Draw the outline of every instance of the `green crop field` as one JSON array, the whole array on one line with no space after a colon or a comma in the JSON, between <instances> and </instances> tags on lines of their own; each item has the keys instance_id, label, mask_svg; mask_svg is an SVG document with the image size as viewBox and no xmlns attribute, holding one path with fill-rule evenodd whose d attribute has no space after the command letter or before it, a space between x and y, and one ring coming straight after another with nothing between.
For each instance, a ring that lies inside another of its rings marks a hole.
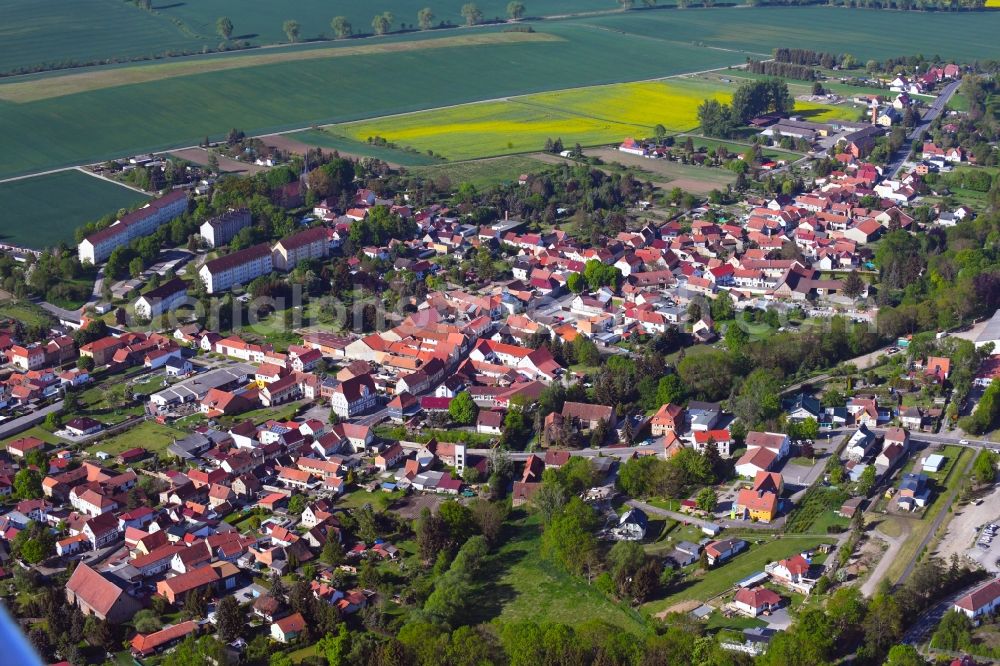
<instances>
[{"instance_id":1,"label":"green crop field","mask_svg":"<svg viewBox=\"0 0 1000 666\"><path fill-rule=\"evenodd\" d=\"M142 152L194 145L206 135L220 137L233 126L254 134L364 119L489 99L602 84L657 78L742 63L747 55L767 55L775 45L851 50L858 59L913 53L912 35L924 34L931 28L939 37L933 50L943 56L970 59L990 55L1000 18L996 13L931 14L808 7L792 8L658 10L617 13L533 24L537 33L504 33L497 27L391 36L386 38L188 58L165 63L139 64L79 72L23 77L0 84L0 126L18 130L4 133L4 150L0 155L0 178ZM633 124L625 108L601 115ZM460 58L443 44L462 44Z\"/></svg>"},{"instance_id":2,"label":"green crop field","mask_svg":"<svg viewBox=\"0 0 1000 666\"><path fill-rule=\"evenodd\" d=\"M248 132L262 133L410 111L503 96L669 75L740 62L740 54L614 34L571 25L547 25L542 40L524 41L523 33L503 33L511 43L494 43L463 47L461 58L451 48L429 48L424 51L383 52L285 62L150 81L23 102L5 101L4 84L0 84L0 126L18 128L18 132L4 137L4 151L0 152L0 178L123 155L196 144L206 135L220 137L234 125ZM208 57L204 60L252 57L238 54ZM410 38L390 38L381 43L405 42ZM130 68L119 68L125 81ZM490 34L485 28L475 35Z\"/></svg>"},{"instance_id":3,"label":"green crop field","mask_svg":"<svg viewBox=\"0 0 1000 666\"><path fill-rule=\"evenodd\" d=\"M641 35L651 39L702 44L706 46L769 53L775 47L803 48L836 53L851 53L860 61L910 55L920 52L938 54L942 57L969 61L991 57L996 53L996 36L1000 28L1000 12L907 12L810 6L810 7L700 8L627 13L572 19L568 23L615 31L622 35ZM925 47L922 38L929 33L935 35L933 48Z\"/></svg>"},{"instance_id":4,"label":"green crop field","mask_svg":"<svg viewBox=\"0 0 1000 666\"><path fill-rule=\"evenodd\" d=\"M233 38L247 39L254 43L271 43L288 41L282 27L285 20L297 20L302 27L300 39L332 38L331 19L335 16L345 16L352 25L355 34L372 34L372 17L385 11L392 12L394 19L391 29L416 29L418 9L429 7L435 15L434 25L442 24L463 25L465 21L460 12L463 2L440 4L431 1L385 0L374 3L364 0L343 0L333 3L323 0L299 0L294 3L282 3L269 0L200 0L196 2L167 3L157 11L166 16L177 19L199 34L215 38L215 23L219 16L229 16L234 24ZM549 16L583 12L615 10L616 4L607 0L536 0L526 3L526 16ZM478 0L476 4L483 13L484 20L505 19L507 0Z\"/></svg>"},{"instance_id":5,"label":"green crop field","mask_svg":"<svg viewBox=\"0 0 1000 666\"><path fill-rule=\"evenodd\" d=\"M41 65L52 67L69 66L122 58L133 58L171 52L200 51L204 42L181 30L168 19L138 9L134 4L120 0L73 0L69 2L40 2L36 0L4 0L0 27L0 74Z\"/></svg>"},{"instance_id":6,"label":"green crop field","mask_svg":"<svg viewBox=\"0 0 1000 666\"><path fill-rule=\"evenodd\" d=\"M74 228L105 215L133 205L148 198L132 190L80 172L72 170L0 184L0 242L39 249L53 246L61 242L74 245Z\"/></svg>"}]
</instances>

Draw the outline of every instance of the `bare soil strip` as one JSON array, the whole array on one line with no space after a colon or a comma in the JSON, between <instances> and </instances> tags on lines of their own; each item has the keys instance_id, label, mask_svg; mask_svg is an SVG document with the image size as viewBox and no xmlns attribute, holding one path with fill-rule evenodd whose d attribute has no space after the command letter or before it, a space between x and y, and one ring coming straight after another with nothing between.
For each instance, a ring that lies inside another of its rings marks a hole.
<instances>
[{"instance_id":1,"label":"bare soil strip","mask_svg":"<svg viewBox=\"0 0 1000 666\"><path fill-rule=\"evenodd\" d=\"M255 174L261 171L265 171L268 167L260 166L255 164L238 161L222 155L218 156L218 164L221 170L232 173L240 173ZM182 159L204 166L209 164L209 153L202 148L189 148L179 150L169 151L174 155Z\"/></svg>"},{"instance_id":2,"label":"bare soil strip","mask_svg":"<svg viewBox=\"0 0 1000 666\"><path fill-rule=\"evenodd\" d=\"M247 68L279 63L374 54L418 51L469 46L532 42L562 41L561 37L546 33L508 32L495 32L410 41L335 47L290 51L275 50L265 53L256 52L249 55L228 55L224 57L211 57L195 60L103 69L16 82L0 85L0 99L17 103L24 103L102 89L212 72Z\"/></svg>"}]
</instances>

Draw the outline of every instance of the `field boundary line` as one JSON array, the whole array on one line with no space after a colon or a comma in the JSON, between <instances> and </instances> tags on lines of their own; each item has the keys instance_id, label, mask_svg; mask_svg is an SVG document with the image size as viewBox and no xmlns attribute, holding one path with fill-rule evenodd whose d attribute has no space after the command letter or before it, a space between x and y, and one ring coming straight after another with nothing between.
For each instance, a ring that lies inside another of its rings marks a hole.
<instances>
[{"instance_id":1,"label":"field boundary line","mask_svg":"<svg viewBox=\"0 0 1000 666\"><path fill-rule=\"evenodd\" d=\"M118 185L122 187L133 191L148 197L153 195L147 192L146 192L139 188L116 180L107 178L88 170L82 166L78 166L73 168L82 173L100 180L106 182Z\"/></svg>"}]
</instances>

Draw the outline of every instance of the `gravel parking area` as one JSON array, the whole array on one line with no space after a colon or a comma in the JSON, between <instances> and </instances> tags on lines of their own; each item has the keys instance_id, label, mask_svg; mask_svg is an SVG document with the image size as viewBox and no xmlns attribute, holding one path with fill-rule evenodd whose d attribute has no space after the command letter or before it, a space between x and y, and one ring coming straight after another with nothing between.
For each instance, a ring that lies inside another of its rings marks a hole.
<instances>
[{"instance_id":1,"label":"gravel parking area","mask_svg":"<svg viewBox=\"0 0 1000 666\"><path fill-rule=\"evenodd\" d=\"M946 561L954 554L968 558L982 565L987 571L994 572L1000 571L996 563L1000 555L1000 534L993 538L987 549L977 547L976 542L982 528L991 523L1000 524L1000 511L997 506L1000 501L1000 486L997 486L988 494L980 499L978 504L968 504L955 513L950 523L946 534L938 546L936 554Z\"/></svg>"}]
</instances>

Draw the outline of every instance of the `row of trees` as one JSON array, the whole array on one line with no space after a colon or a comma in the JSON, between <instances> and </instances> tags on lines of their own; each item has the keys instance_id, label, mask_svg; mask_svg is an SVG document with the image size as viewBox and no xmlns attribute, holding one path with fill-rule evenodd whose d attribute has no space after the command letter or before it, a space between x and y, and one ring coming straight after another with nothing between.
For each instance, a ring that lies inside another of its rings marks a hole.
<instances>
[{"instance_id":1,"label":"row of trees","mask_svg":"<svg viewBox=\"0 0 1000 666\"><path fill-rule=\"evenodd\" d=\"M354 28L350 21L344 16L336 16L331 21L331 28L336 39L345 39L354 35ZM375 35L384 35L391 31L395 16L390 12L386 11L376 15L372 20L372 29ZM467 26L473 26L482 23L484 19L483 13L475 3L467 3L462 6L460 13L465 20ZM430 7L425 7L417 11L417 25L420 30L425 31L434 29L437 18ZM526 10L524 3L519 0L511 0L507 5L507 16L512 20L516 21L524 18ZM443 27L445 23L441 22L436 25Z\"/></svg>"}]
</instances>

